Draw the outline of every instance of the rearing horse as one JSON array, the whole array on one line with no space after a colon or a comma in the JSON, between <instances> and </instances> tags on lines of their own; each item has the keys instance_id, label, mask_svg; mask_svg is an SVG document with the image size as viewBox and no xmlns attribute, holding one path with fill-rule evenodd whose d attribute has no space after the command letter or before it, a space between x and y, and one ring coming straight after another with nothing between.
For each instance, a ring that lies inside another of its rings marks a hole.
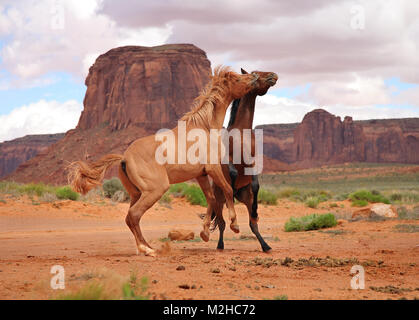
<instances>
[{"instance_id":1,"label":"rearing horse","mask_svg":"<svg viewBox=\"0 0 419 320\"><path fill-rule=\"evenodd\" d=\"M251 230L256 236L264 252L268 252L272 249L264 240L258 230L258 223L257 203L259 184L257 175L244 175L244 169L249 166L244 163L242 158L242 162L238 164L232 164L231 159L233 156L233 148L230 148L230 163L223 165L223 172L227 180L229 180L233 188L235 198L246 205L249 215L249 223ZM255 71L251 73L258 75L258 79L254 88L248 93L240 99L234 100L231 111L227 130L230 131L237 128L242 134L244 129L252 129L256 97L266 94L270 87L276 84L278 77L275 73ZM222 190L215 184L213 188L216 199L216 203L215 207L208 205L207 212L204 221L204 229L201 233L201 238L205 241L209 241L209 234L207 230L211 220L213 221L212 231L218 226L219 230L219 239L217 249L224 249L223 235L225 228L225 222L222 215L223 208L225 200ZM252 153L254 153L254 136L252 133ZM241 69L243 74L248 74L245 70Z\"/></svg>"},{"instance_id":2,"label":"rearing horse","mask_svg":"<svg viewBox=\"0 0 419 320\"><path fill-rule=\"evenodd\" d=\"M159 200L172 184L181 182L196 178L204 192L209 204L215 205L215 199L208 181L208 175L221 189L226 197L231 220L231 229L235 232L239 232L234 205L232 188L223 175L221 164L221 155L217 162L191 163L188 159L184 161L177 161L182 152L186 152L193 142L189 141L184 142L179 136L179 126L172 130L174 138L174 144L169 147L176 149L174 163L159 163L156 158L156 152L163 142L157 140L155 134L135 140L126 150L123 155L109 154L92 163L80 161L73 162L69 167L69 182L74 190L84 194L94 187L100 185L106 171L110 167L115 164L119 164L118 176L130 196L130 207L125 220L135 238L137 246L137 253L142 252L146 255L155 256L155 252L143 237L140 227L140 220L144 213ZM194 103L193 109L181 118L185 124L187 133L195 129L205 133L208 142L211 129L221 129L228 106L235 99L241 98L255 86L258 76L254 74L241 75L231 71L228 67L216 67L211 80ZM179 146L184 143L186 148L178 153Z\"/></svg>"}]
</instances>

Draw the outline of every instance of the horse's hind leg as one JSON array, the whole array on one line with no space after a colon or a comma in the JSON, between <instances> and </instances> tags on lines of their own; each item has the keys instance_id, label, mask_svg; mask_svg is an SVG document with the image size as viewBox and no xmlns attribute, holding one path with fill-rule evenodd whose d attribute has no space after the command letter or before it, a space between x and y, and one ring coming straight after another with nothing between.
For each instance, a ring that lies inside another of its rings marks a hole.
<instances>
[{"instance_id":1,"label":"horse's hind leg","mask_svg":"<svg viewBox=\"0 0 419 320\"><path fill-rule=\"evenodd\" d=\"M216 204L216 203L213 191L208 178L207 176L201 176L196 178L206 198L208 204L208 208L203 222L203 229L200 234L201 238L206 242L210 241L209 240L209 234L210 234L209 230L211 222L211 215L213 210L215 210Z\"/></svg>"},{"instance_id":2,"label":"horse's hind leg","mask_svg":"<svg viewBox=\"0 0 419 320\"><path fill-rule=\"evenodd\" d=\"M128 159L126 163L125 170L120 165L119 175L122 182L131 196L131 204L125 221L132 232L135 238L137 246L137 253L142 252L146 255L155 256L155 252L145 240L141 233L140 222L141 218L145 212L157 202L168 189L170 185L168 177L165 170L159 166L148 168L148 170L153 172L152 179L148 173L148 179L144 179L142 171L143 169L136 167L135 162L131 161Z\"/></svg>"},{"instance_id":3,"label":"horse's hind leg","mask_svg":"<svg viewBox=\"0 0 419 320\"><path fill-rule=\"evenodd\" d=\"M210 175L214 182L223 192L229 212L230 220L231 220L230 227L233 232L238 233L240 232L239 226L237 222L237 217L234 206L233 195L233 190L230 184L226 180L222 170L220 166L209 166L206 170L209 175Z\"/></svg>"},{"instance_id":4,"label":"horse's hind leg","mask_svg":"<svg viewBox=\"0 0 419 320\"><path fill-rule=\"evenodd\" d=\"M219 238L217 246L218 251L219 250L223 250L224 248L223 234L224 234L226 224L222 214L225 201L224 195L222 191L219 187L215 186L214 191L215 198L217 203L216 208L215 215L216 213L215 222L219 229Z\"/></svg>"},{"instance_id":5,"label":"horse's hind leg","mask_svg":"<svg viewBox=\"0 0 419 320\"><path fill-rule=\"evenodd\" d=\"M258 207L258 200L259 184L258 177L259 176L256 175L252 176L251 189L253 197L251 213L250 212L250 216L257 224L258 219L258 215L257 211Z\"/></svg>"},{"instance_id":6,"label":"horse's hind leg","mask_svg":"<svg viewBox=\"0 0 419 320\"><path fill-rule=\"evenodd\" d=\"M122 169L122 166L119 166L119 172L118 170L119 178L120 180L129 194L130 196L130 208L138 201L141 196L141 192L129 179L124 169ZM140 244L138 240L139 239L136 233L135 225L131 223L131 221L130 214L128 213L125 219L126 224L127 224L134 236L136 241L137 247L137 254L139 254L138 247Z\"/></svg>"},{"instance_id":7,"label":"horse's hind leg","mask_svg":"<svg viewBox=\"0 0 419 320\"><path fill-rule=\"evenodd\" d=\"M257 193L253 195L253 186L250 184L240 189L237 194L237 199L246 205L249 215L249 225L251 230L255 235L261 246L263 251L267 252L271 251L271 247L267 244L259 232L258 227L258 216L257 211L254 211L254 201L257 201Z\"/></svg>"},{"instance_id":8,"label":"horse's hind leg","mask_svg":"<svg viewBox=\"0 0 419 320\"><path fill-rule=\"evenodd\" d=\"M144 191L141 195L139 199L129 208L128 214L126 218L126 222L129 227L133 233L136 241L137 245L138 252L142 252L146 255L155 256L155 251L151 247L146 241L142 235L140 226L140 222L141 218L145 212L157 202L161 197L168 189L168 183L167 186L163 186L159 188L152 191Z\"/></svg>"}]
</instances>

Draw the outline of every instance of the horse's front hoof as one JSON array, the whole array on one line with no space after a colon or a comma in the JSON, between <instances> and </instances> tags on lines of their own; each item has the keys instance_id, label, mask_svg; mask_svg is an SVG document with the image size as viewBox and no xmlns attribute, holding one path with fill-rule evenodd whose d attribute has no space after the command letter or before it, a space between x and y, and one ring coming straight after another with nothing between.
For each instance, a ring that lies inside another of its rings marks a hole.
<instances>
[{"instance_id":1,"label":"horse's front hoof","mask_svg":"<svg viewBox=\"0 0 419 320\"><path fill-rule=\"evenodd\" d=\"M239 225L237 224L232 224L231 223L230 228L233 232L238 233L240 232Z\"/></svg>"},{"instance_id":2,"label":"horse's front hoof","mask_svg":"<svg viewBox=\"0 0 419 320\"><path fill-rule=\"evenodd\" d=\"M208 242L209 240L209 233L204 231L205 230L201 231L200 236L203 241Z\"/></svg>"}]
</instances>

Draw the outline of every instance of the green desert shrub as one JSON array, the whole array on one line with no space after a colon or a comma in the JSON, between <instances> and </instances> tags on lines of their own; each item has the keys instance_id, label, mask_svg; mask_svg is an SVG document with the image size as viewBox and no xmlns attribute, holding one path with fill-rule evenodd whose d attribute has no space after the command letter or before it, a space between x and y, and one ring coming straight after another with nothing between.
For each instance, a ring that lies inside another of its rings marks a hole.
<instances>
[{"instance_id":1,"label":"green desert shrub","mask_svg":"<svg viewBox=\"0 0 419 320\"><path fill-rule=\"evenodd\" d=\"M71 200L76 201L79 199L79 194L71 189L69 186L63 186L65 187L60 187L56 189L55 194L59 200L60 199L63 200L63 199L67 199Z\"/></svg>"},{"instance_id":2,"label":"green desert shrub","mask_svg":"<svg viewBox=\"0 0 419 320\"><path fill-rule=\"evenodd\" d=\"M52 193L48 192L46 193L45 193L38 199L42 202L54 202L58 200L58 198L55 193Z\"/></svg>"},{"instance_id":3,"label":"green desert shrub","mask_svg":"<svg viewBox=\"0 0 419 320\"><path fill-rule=\"evenodd\" d=\"M8 194L17 195L21 192L18 191L20 185L18 183L9 181L0 181L0 193L4 194Z\"/></svg>"},{"instance_id":4,"label":"green desert shrub","mask_svg":"<svg viewBox=\"0 0 419 320\"><path fill-rule=\"evenodd\" d=\"M301 195L301 193L298 189L292 188L288 188L283 190L282 190L278 193L278 197L281 198L293 198L297 197Z\"/></svg>"},{"instance_id":5,"label":"green desert shrub","mask_svg":"<svg viewBox=\"0 0 419 320\"><path fill-rule=\"evenodd\" d=\"M320 202L320 199L317 197L311 197L307 198L305 202L306 206L310 207L311 208L317 208Z\"/></svg>"},{"instance_id":6,"label":"green desert shrub","mask_svg":"<svg viewBox=\"0 0 419 320\"><path fill-rule=\"evenodd\" d=\"M129 196L126 191L118 190L112 195L111 200L114 202L124 202L128 200L129 200Z\"/></svg>"},{"instance_id":7,"label":"green desert shrub","mask_svg":"<svg viewBox=\"0 0 419 320\"><path fill-rule=\"evenodd\" d=\"M406 191L404 192L393 192L389 197L392 203L418 203L419 201L419 193L417 192Z\"/></svg>"},{"instance_id":8,"label":"green desert shrub","mask_svg":"<svg viewBox=\"0 0 419 320\"><path fill-rule=\"evenodd\" d=\"M404 206L397 208L398 218L398 219L403 220L419 220L419 206L417 206L409 210L405 207Z\"/></svg>"},{"instance_id":9,"label":"green desert shrub","mask_svg":"<svg viewBox=\"0 0 419 320\"><path fill-rule=\"evenodd\" d=\"M299 218L291 217L285 224L285 232L300 231L304 231L315 230L325 228L333 227L337 225L336 219L334 215L330 213L325 214L313 214L304 216Z\"/></svg>"},{"instance_id":10,"label":"green desert shrub","mask_svg":"<svg viewBox=\"0 0 419 320\"><path fill-rule=\"evenodd\" d=\"M322 190L311 190L313 191L309 191L304 194L306 200L311 197L314 197L318 199L320 203L321 202L324 202L328 200L332 197L330 193L326 191Z\"/></svg>"},{"instance_id":11,"label":"green desert shrub","mask_svg":"<svg viewBox=\"0 0 419 320\"><path fill-rule=\"evenodd\" d=\"M189 186L188 184L183 182L184 183L179 183L170 185L169 189L169 193L173 195L175 197L185 197L185 192L188 188Z\"/></svg>"},{"instance_id":12,"label":"green desert shrub","mask_svg":"<svg viewBox=\"0 0 419 320\"><path fill-rule=\"evenodd\" d=\"M402 194L402 202L409 203L419 203L419 193L417 192L405 192L403 193Z\"/></svg>"},{"instance_id":13,"label":"green desert shrub","mask_svg":"<svg viewBox=\"0 0 419 320\"><path fill-rule=\"evenodd\" d=\"M43 196L46 193L53 193L55 192L54 187L46 185L42 183L30 183L28 184L23 184L18 186L17 189L21 194L34 195L38 196L39 197Z\"/></svg>"},{"instance_id":14,"label":"green desert shrub","mask_svg":"<svg viewBox=\"0 0 419 320\"><path fill-rule=\"evenodd\" d=\"M393 202L400 201L402 200L402 194L400 193L392 193L390 196L390 200Z\"/></svg>"},{"instance_id":15,"label":"green desert shrub","mask_svg":"<svg viewBox=\"0 0 419 320\"><path fill-rule=\"evenodd\" d=\"M326 191L322 190L306 190L302 191L298 189L292 188L287 188L289 189L285 189L278 192L278 197L281 198L287 198L293 201L303 202L307 203L310 198L316 198L320 204L321 201L322 202L329 200L332 197L330 193ZM308 202L314 203L315 200L312 199Z\"/></svg>"},{"instance_id":16,"label":"green desert shrub","mask_svg":"<svg viewBox=\"0 0 419 320\"><path fill-rule=\"evenodd\" d=\"M115 177L108 180L105 180L102 186L104 193L105 197L112 198L114 194L118 191L121 191L125 193L127 199L129 196L121 182L118 178Z\"/></svg>"},{"instance_id":17,"label":"green desert shrub","mask_svg":"<svg viewBox=\"0 0 419 320\"><path fill-rule=\"evenodd\" d=\"M199 187L195 185L190 185L184 192L186 199L193 205L199 205L205 207L207 207L207 202L204 194L200 187Z\"/></svg>"},{"instance_id":18,"label":"green desert shrub","mask_svg":"<svg viewBox=\"0 0 419 320\"><path fill-rule=\"evenodd\" d=\"M171 200L170 192L166 192L161 198L158 202L161 204L165 205L169 205L170 204L172 199Z\"/></svg>"},{"instance_id":19,"label":"green desert shrub","mask_svg":"<svg viewBox=\"0 0 419 320\"><path fill-rule=\"evenodd\" d=\"M120 282L115 279L111 282L111 279L102 279L98 282L96 279L88 281L83 287L75 291L58 295L55 299L58 300L148 300L151 295L147 293L148 289L148 277L143 277L138 279L136 274L132 272L129 279L120 284L122 286L118 288L118 283L113 282Z\"/></svg>"},{"instance_id":20,"label":"green desert shrub","mask_svg":"<svg viewBox=\"0 0 419 320\"><path fill-rule=\"evenodd\" d=\"M80 200L86 202L93 202L99 199L100 200L104 200L105 197L104 194L103 188L95 188L91 190L86 194L80 196Z\"/></svg>"},{"instance_id":21,"label":"green desert shrub","mask_svg":"<svg viewBox=\"0 0 419 320\"><path fill-rule=\"evenodd\" d=\"M112 298L106 294L103 285L99 283L89 283L84 286L78 290L72 293L64 294L58 296L56 300L109 300Z\"/></svg>"},{"instance_id":22,"label":"green desert shrub","mask_svg":"<svg viewBox=\"0 0 419 320\"><path fill-rule=\"evenodd\" d=\"M353 200L352 202L352 206L355 207L363 207L368 205L370 203L366 200Z\"/></svg>"},{"instance_id":23,"label":"green desert shrub","mask_svg":"<svg viewBox=\"0 0 419 320\"><path fill-rule=\"evenodd\" d=\"M196 185L192 184L182 183L177 183L179 184L174 184L170 186L168 193L172 194L175 197L182 197L186 198L187 201L194 205L199 205L205 207L207 207L207 202L204 194L200 187Z\"/></svg>"},{"instance_id":24,"label":"green desert shrub","mask_svg":"<svg viewBox=\"0 0 419 320\"><path fill-rule=\"evenodd\" d=\"M349 194L347 193L340 193L342 194L335 195L333 198L334 200L339 201L343 201L349 198Z\"/></svg>"},{"instance_id":25,"label":"green desert shrub","mask_svg":"<svg viewBox=\"0 0 419 320\"><path fill-rule=\"evenodd\" d=\"M139 279L138 278L136 273L132 271L128 282L125 282L122 286L122 299L125 300L149 300L150 296L147 292L148 286L148 279L147 277L143 277Z\"/></svg>"},{"instance_id":26,"label":"green desert shrub","mask_svg":"<svg viewBox=\"0 0 419 320\"><path fill-rule=\"evenodd\" d=\"M258 203L260 203L268 205L276 205L277 203L278 196L274 193L266 189L262 188L261 187L258 193Z\"/></svg>"},{"instance_id":27,"label":"green desert shrub","mask_svg":"<svg viewBox=\"0 0 419 320\"><path fill-rule=\"evenodd\" d=\"M389 204L390 202L391 201L382 195L377 191L359 190L349 195L349 199L358 206L361 206L358 204L364 204L365 206L365 202L374 203L382 203Z\"/></svg>"}]
</instances>

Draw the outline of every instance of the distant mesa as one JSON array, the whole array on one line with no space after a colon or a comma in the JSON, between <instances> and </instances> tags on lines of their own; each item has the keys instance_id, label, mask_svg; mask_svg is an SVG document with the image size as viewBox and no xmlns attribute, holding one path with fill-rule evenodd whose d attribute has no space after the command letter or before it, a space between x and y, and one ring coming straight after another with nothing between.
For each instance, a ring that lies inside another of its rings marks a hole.
<instances>
[{"instance_id":1,"label":"distant mesa","mask_svg":"<svg viewBox=\"0 0 419 320\"><path fill-rule=\"evenodd\" d=\"M0 179L12 172L21 164L39 154L46 153L49 146L55 143L64 137L64 133L57 134L29 135L19 138L13 140L0 143Z\"/></svg>"},{"instance_id":2,"label":"distant mesa","mask_svg":"<svg viewBox=\"0 0 419 320\"><path fill-rule=\"evenodd\" d=\"M98 57L90 70L85 82L87 89L84 101L84 108L76 128L67 132L64 137L58 136L51 140L46 139L38 151L24 146L17 138L14 149L7 142L0 145L0 163L3 176L10 173L20 163L19 167L5 178L21 182L40 182L62 184L67 183L65 168L69 162L82 159L94 160L108 153L123 153L130 143L140 137L155 133L158 129L174 127L178 119L191 108L191 104L208 81L211 71L211 65L204 51L191 44L171 44L155 47L127 46L113 49ZM348 116L343 120L322 109L316 109L306 115L301 123L264 125L257 128L264 128L264 172L289 170L347 162L380 162L419 163L419 118L380 120L354 121ZM116 170L108 172L107 178L116 174Z\"/></svg>"},{"instance_id":3,"label":"distant mesa","mask_svg":"<svg viewBox=\"0 0 419 320\"><path fill-rule=\"evenodd\" d=\"M264 125L256 127L264 129L264 155L290 165L295 169L300 168L308 168L330 164L334 164L350 162L395 163L408 163L415 164L419 163L419 118L393 119L353 121L351 117L345 117L343 121L338 117L322 109L316 109L306 114L301 123Z\"/></svg>"}]
</instances>

